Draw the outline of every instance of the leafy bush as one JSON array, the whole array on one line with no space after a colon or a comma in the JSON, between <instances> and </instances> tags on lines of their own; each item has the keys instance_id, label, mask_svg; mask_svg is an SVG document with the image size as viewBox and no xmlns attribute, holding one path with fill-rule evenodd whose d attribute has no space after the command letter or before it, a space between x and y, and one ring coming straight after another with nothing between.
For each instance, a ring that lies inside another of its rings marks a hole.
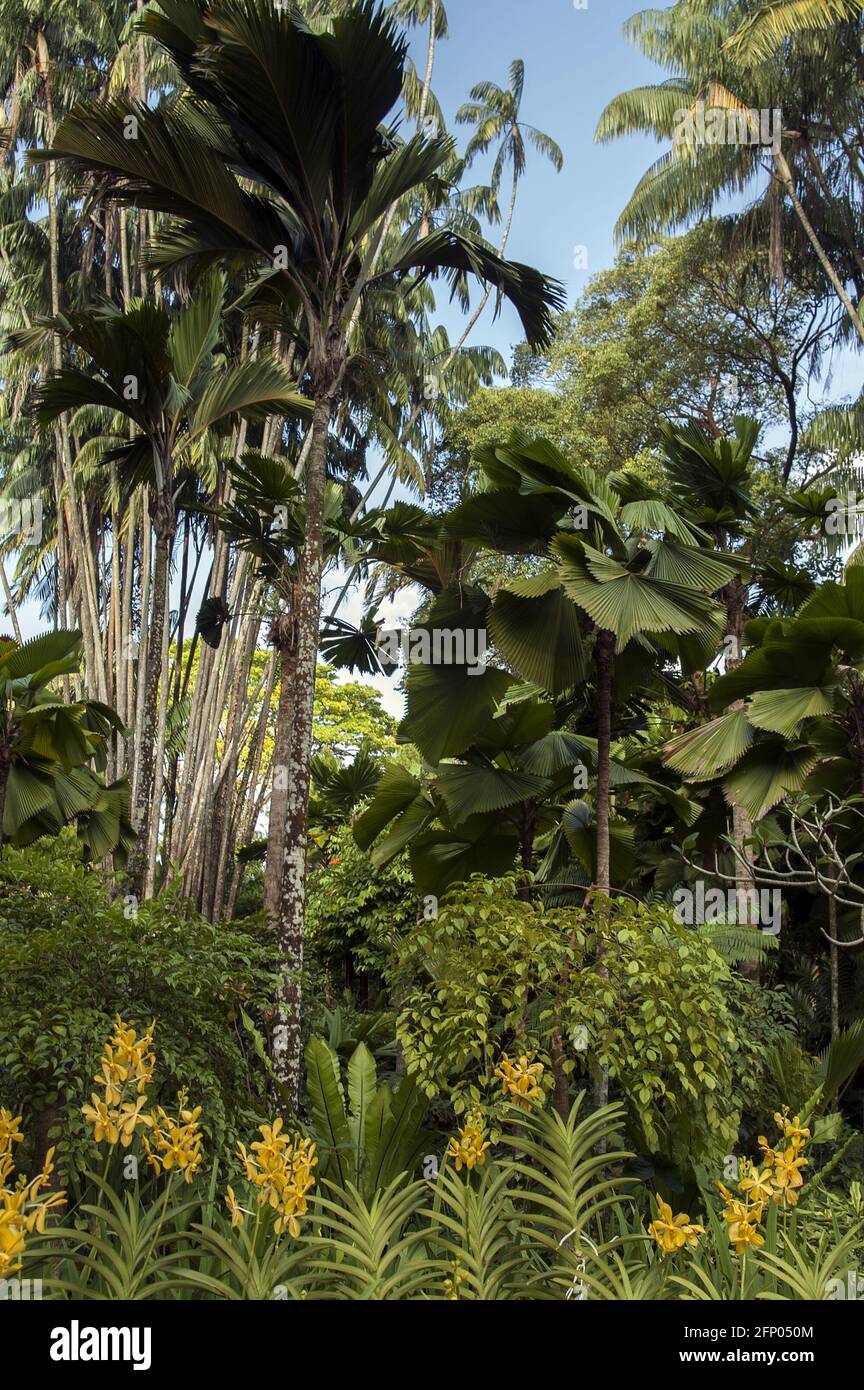
<instances>
[{"instance_id":1,"label":"leafy bush","mask_svg":"<svg viewBox=\"0 0 864 1390\"><path fill-rule=\"evenodd\" d=\"M736 1104L741 1113L741 1139L746 1147L752 1147L764 1123L764 1114L773 1114L789 1095L783 1079L778 1076L771 1060L774 1049L796 1040L795 1008L783 987L769 988L733 971L726 986L727 1004L734 1020L734 1027L739 1046L736 1058L734 1084Z\"/></svg>"},{"instance_id":2,"label":"leafy bush","mask_svg":"<svg viewBox=\"0 0 864 1390\"><path fill-rule=\"evenodd\" d=\"M384 973L394 946L416 920L416 902L410 869L401 856L380 869L355 844L349 827L331 833L323 847L322 860L311 876L305 926L311 953L328 974L331 989L353 988L362 983L362 993L368 996Z\"/></svg>"},{"instance_id":3,"label":"leafy bush","mask_svg":"<svg viewBox=\"0 0 864 1390\"><path fill-rule=\"evenodd\" d=\"M80 1113L104 1041L118 1012L143 1027L155 1018L160 1062L160 1094L172 1102L179 1087L188 1086L205 1108L208 1146L232 1144L267 1107L266 1078L247 1042L238 1011L241 1004L254 1015L273 996L269 940L262 928L234 924L216 927L186 910L171 890L140 907L106 899L102 875L84 867L74 846L68 842L5 852L0 862L0 1104L25 1115L28 1137L37 1151L57 1142L62 1170L68 1175L92 1162L93 1148Z\"/></svg>"},{"instance_id":4,"label":"leafy bush","mask_svg":"<svg viewBox=\"0 0 864 1390\"><path fill-rule=\"evenodd\" d=\"M435 919L417 922L401 944L391 978L401 1006L396 1029L408 1064L429 1096L448 1090L458 1112L486 1100L501 1052L536 1055L548 1066L559 1043L565 1074L597 1074L604 1065L627 1103L631 1133L638 1149L661 1150L680 1162L726 1153L737 1135L738 1115L730 1103L738 1042L726 998L729 968L714 948L675 920L667 908L618 900L608 905L595 902L589 910L543 909L518 898L514 882L475 879L448 892ZM604 975L598 967L598 947L604 947Z\"/></svg>"}]
</instances>

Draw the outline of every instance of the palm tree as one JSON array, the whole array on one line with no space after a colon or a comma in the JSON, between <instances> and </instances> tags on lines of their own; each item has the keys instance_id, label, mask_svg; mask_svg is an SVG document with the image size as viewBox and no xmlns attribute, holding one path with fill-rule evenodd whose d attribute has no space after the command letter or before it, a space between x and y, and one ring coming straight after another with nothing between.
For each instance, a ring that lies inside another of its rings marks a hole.
<instances>
[{"instance_id":1,"label":"palm tree","mask_svg":"<svg viewBox=\"0 0 864 1390\"><path fill-rule=\"evenodd\" d=\"M80 633L58 630L21 643L0 637L0 843L26 844L46 834L55 836L65 824L77 823L79 836L87 852L100 859L113 852L121 861L135 837L128 819L129 793L125 778L107 786L100 776L107 736L120 725L115 711L96 701L65 702L49 688L59 676L78 673L82 646Z\"/></svg>"},{"instance_id":2,"label":"palm tree","mask_svg":"<svg viewBox=\"0 0 864 1390\"><path fill-rule=\"evenodd\" d=\"M686 0L679 0L668 9L645 11L628 22L627 33L652 60L660 62L672 74L665 81L625 92L613 99L601 115L595 138L604 142L638 130L673 143L640 180L617 224L618 234L647 240L659 230L670 230L706 213L724 196L758 190L756 204L738 217L769 242L771 270L778 278L783 271L784 203L788 198L794 216L859 339L864 343L864 324L855 301L864 285L864 260L858 244L857 198L848 191L863 180L858 156L859 80L853 57L860 36L839 25L800 33L776 52L763 44L753 53L736 36L737 9L715 1L695 7ZM682 117L701 104L748 126L748 139L701 141L684 132ZM775 131L769 148L755 141L750 113L766 109L782 113L783 131ZM822 0L802 0L811 14Z\"/></svg>"},{"instance_id":3,"label":"palm tree","mask_svg":"<svg viewBox=\"0 0 864 1390\"><path fill-rule=\"evenodd\" d=\"M507 165L512 169L510 199L498 250L498 255L503 255L511 232L519 182L527 168L527 145L531 144L550 161L559 173L563 167L563 154L557 143L549 136L535 127L520 121L525 75L524 61L517 59L511 63L509 88L502 88L489 80L478 83L471 89L469 102L462 105L457 112L456 122L476 126L467 146L464 158L467 166L497 142L497 148L491 178L491 189L497 196ZM491 291L487 289L466 330L470 332L485 308Z\"/></svg>"},{"instance_id":4,"label":"palm tree","mask_svg":"<svg viewBox=\"0 0 864 1390\"><path fill-rule=\"evenodd\" d=\"M810 30L818 31L856 20L864 11L864 0L768 0L743 20L729 41L729 48L744 55L757 58L766 56L789 37Z\"/></svg>"},{"instance_id":5,"label":"palm tree","mask_svg":"<svg viewBox=\"0 0 864 1390\"><path fill-rule=\"evenodd\" d=\"M105 197L162 211L174 219L155 245L159 268L188 276L217 261L255 276L242 304L254 316L270 315L292 337L300 321L305 355L305 386L315 409L305 452L305 527L297 617L297 658L282 897L277 931L281 970L273 1062L282 1081L297 1094L300 1070L300 969L302 965L310 756L323 558L326 457L330 424L342 395L351 322L373 287L444 274L456 288L475 275L515 302L529 341L547 341L552 311L562 303L560 288L526 265L504 261L477 238L440 228L421 238L412 227L393 243L383 244L389 208L435 172L451 155L452 142L419 134L402 144L385 123L401 94L406 48L393 22L366 0L340 13L323 33L271 0L234 0L218 5L199 0L172 0L160 12L145 10L140 27L169 53L195 99L152 110L130 102L110 101L78 110L61 124L52 149L36 157L63 161L72 171L102 180ZM135 118L138 139L124 139L124 120Z\"/></svg>"},{"instance_id":6,"label":"palm tree","mask_svg":"<svg viewBox=\"0 0 864 1390\"><path fill-rule=\"evenodd\" d=\"M135 751L136 770L133 820L139 839L130 874L132 892L140 896L152 884L155 844L152 828L158 825L162 788L159 780L154 789L155 769L162 764L162 750L156 751L160 683L167 681L165 632L169 601L169 562L175 532L178 461L220 422L240 417L256 419L274 413L308 415L309 406L284 368L273 360L252 358L224 367L215 350L219 338L225 291L223 276L211 273L201 284L197 296L173 317L163 305L143 300L133 300L127 310L80 311L58 316L32 330L52 333L83 356L84 366L67 366L47 378L35 395L35 407L40 423L55 421L66 411L88 405L103 407L132 424L131 440L108 453L128 481L146 481L151 490L151 518L156 540L152 572L141 739Z\"/></svg>"},{"instance_id":7,"label":"palm tree","mask_svg":"<svg viewBox=\"0 0 864 1390\"><path fill-rule=\"evenodd\" d=\"M441 125L440 109L433 96L431 86L438 39L446 38L448 31L448 20L442 0L394 0L389 10L396 18L408 25L428 26L428 35L425 68L422 81L411 62L405 66L404 95L409 114L416 118L418 128L423 129L427 119L431 118Z\"/></svg>"},{"instance_id":8,"label":"palm tree","mask_svg":"<svg viewBox=\"0 0 864 1390\"><path fill-rule=\"evenodd\" d=\"M490 612L490 635L503 656L528 680L540 680L548 690L560 689L550 671L550 660L569 651L581 635L583 667L593 664L597 737L596 828L596 891L604 897L610 893L610 756L614 674L621 685L636 689L664 659L680 659L686 668L705 667L715 654L723 625L713 596L739 569L742 561L710 549L705 531L688 521L679 503L631 474L616 474L603 481L590 468L573 466L551 443L515 433L508 443L480 449L476 455L490 487L461 505L448 519L447 532L501 549L546 556L550 563L542 573L501 587ZM570 604L581 614L581 634L575 634L564 613Z\"/></svg>"},{"instance_id":9,"label":"palm tree","mask_svg":"<svg viewBox=\"0 0 864 1390\"><path fill-rule=\"evenodd\" d=\"M668 742L663 756L669 766L694 781L721 779L727 800L743 807L758 836L759 823L785 801L793 823L787 844L781 841L779 854L757 864L750 837L747 851L733 841L735 886L747 889L754 883L816 887L827 899L831 956L833 1032L839 1028L839 975L838 902L854 909L859 922L862 893L857 860L861 836L859 804L864 794L864 682L860 673L864 656L864 569L848 568L841 583L827 582L815 589L792 618L756 618L745 629L749 649L744 660L717 681L709 697L717 718ZM823 830L811 842L809 826L822 822ZM853 891L852 899L840 887L841 877Z\"/></svg>"}]
</instances>

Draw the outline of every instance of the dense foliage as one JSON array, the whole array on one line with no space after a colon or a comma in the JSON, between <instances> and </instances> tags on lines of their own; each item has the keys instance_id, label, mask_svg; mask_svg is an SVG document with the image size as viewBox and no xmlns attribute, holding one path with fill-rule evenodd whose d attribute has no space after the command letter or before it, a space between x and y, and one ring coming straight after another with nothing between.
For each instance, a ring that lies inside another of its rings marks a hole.
<instances>
[{"instance_id":1,"label":"dense foliage","mask_svg":"<svg viewBox=\"0 0 864 1390\"><path fill-rule=\"evenodd\" d=\"M634 17L625 30L666 79L616 96L599 116L598 141L649 133L665 147L634 191L622 190L618 254L569 304L561 283L507 253L532 163L563 172L563 150L529 119L534 90L522 61L473 83L449 133L435 78L449 29L442 0L114 0L46 5L0 0L0 377L0 849L0 1280L35 1277L51 1299L739 1300L853 1298L864 1249L864 524L864 407L834 393L834 374L864 350L863 8L859 0L681 0ZM507 300L521 329L511 365L472 335ZM441 283L466 321L454 338L437 319Z\"/></svg>"}]
</instances>

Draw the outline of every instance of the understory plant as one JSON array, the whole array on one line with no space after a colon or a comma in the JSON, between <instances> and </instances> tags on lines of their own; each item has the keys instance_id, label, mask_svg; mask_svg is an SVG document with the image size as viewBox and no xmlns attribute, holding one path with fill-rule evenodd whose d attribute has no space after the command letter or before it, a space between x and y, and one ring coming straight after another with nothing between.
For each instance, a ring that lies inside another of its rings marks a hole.
<instances>
[{"instance_id":1,"label":"understory plant","mask_svg":"<svg viewBox=\"0 0 864 1390\"><path fill-rule=\"evenodd\" d=\"M515 880L488 881L477 876L447 893L433 919L418 921L401 943L390 978L393 993L401 1002L396 1029L409 1068L429 1096L446 1093L457 1113L488 1100L501 1053L537 1058L544 1067L544 1087L554 1091L558 1109L569 1109L571 1092L605 1068L626 1106L631 1141L642 1151L664 1150L672 1160L696 1161L727 1152L738 1134L738 1112L729 1105L738 1042L725 995L731 971L717 949L683 925L662 904L644 905L622 897L610 905L595 901L589 909L547 908L521 897Z\"/></svg>"}]
</instances>

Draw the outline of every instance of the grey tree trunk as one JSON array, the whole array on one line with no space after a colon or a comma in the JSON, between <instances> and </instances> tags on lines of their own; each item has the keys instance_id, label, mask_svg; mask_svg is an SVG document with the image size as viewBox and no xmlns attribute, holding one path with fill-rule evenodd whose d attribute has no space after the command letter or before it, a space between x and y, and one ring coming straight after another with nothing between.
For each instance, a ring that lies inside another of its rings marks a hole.
<instances>
[{"instance_id":1,"label":"grey tree trunk","mask_svg":"<svg viewBox=\"0 0 864 1390\"><path fill-rule=\"evenodd\" d=\"M273 1048L274 1071L294 1103L299 1103L303 948L308 828L308 804L314 697L319 635L324 528L324 500L327 443L333 396L332 390L317 395L306 472L306 523L300 575L297 620L297 651L293 729L286 771L287 792L281 899L277 927L279 966Z\"/></svg>"},{"instance_id":2,"label":"grey tree trunk","mask_svg":"<svg viewBox=\"0 0 864 1390\"><path fill-rule=\"evenodd\" d=\"M163 635L167 616L169 559L173 529L166 519L158 518L152 580L152 598L140 744L136 749L137 781L133 823L138 837L129 865L130 892L141 898L145 890L149 840L149 833L155 778L155 753L159 708L159 689L162 670Z\"/></svg>"},{"instance_id":3,"label":"grey tree trunk","mask_svg":"<svg viewBox=\"0 0 864 1390\"><path fill-rule=\"evenodd\" d=\"M612 696L612 660L615 636L609 631L602 630L597 633L595 652L597 691L598 764L597 771L596 814L597 828L595 889L600 895L608 896L610 892L610 841L609 837L610 793L611 704Z\"/></svg>"},{"instance_id":4,"label":"grey tree trunk","mask_svg":"<svg viewBox=\"0 0 864 1390\"><path fill-rule=\"evenodd\" d=\"M612 666L615 638L613 632L602 630L597 633L595 641L595 662L597 693L597 729L596 852L595 892L605 898L609 898L611 883L609 821L610 817L610 760L611 738ZM601 1066L595 1080L594 1089L594 1107L599 1108L608 1104L609 1086L608 1067ZM596 972L602 978L607 978L606 950L604 942L599 939L596 955ZM599 1152L606 1147L602 1142L598 1147Z\"/></svg>"},{"instance_id":5,"label":"grey tree trunk","mask_svg":"<svg viewBox=\"0 0 864 1390\"><path fill-rule=\"evenodd\" d=\"M747 843L753 833L753 822L746 810L737 803L732 803L732 827L736 856L736 901L740 909L751 901L751 894L756 881L753 869L753 852ZM745 625L747 590L737 575L724 590L727 617L726 626L726 670L732 670L741 665L741 650ZM739 974L757 981L760 976L759 961L743 961L738 965ZM736 702L729 709L741 708L743 702ZM757 930L759 923L749 923Z\"/></svg>"},{"instance_id":6,"label":"grey tree trunk","mask_svg":"<svg viewBox=\"0 0 864 1390\"><path fill-rule=\"evenodd\" d=\"M293 619L287 615L280 622L279 634L280 688L277 713L276 734L271 767L271 792L267 854L264 882L264 911L274 921L278 920L282 891L285 833L288 797L287 775L292 741L297 649Z\"/></svg>"}]
</instances>

